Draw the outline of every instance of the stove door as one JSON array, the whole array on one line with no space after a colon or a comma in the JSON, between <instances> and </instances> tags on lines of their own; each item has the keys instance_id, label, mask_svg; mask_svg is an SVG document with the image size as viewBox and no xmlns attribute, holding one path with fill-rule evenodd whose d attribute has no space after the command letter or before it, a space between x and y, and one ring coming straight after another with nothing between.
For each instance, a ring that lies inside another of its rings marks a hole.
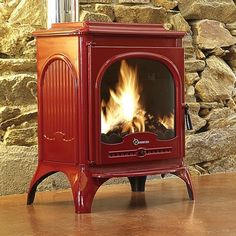
<instances>
[{"instance_id":1,"label":"stove door","mask_svg":"<svg viewBox=\"0 0 236 236\"><path fill-rule=\"evenodd\" d=\"M179 158L183 157L184 151L184 135L183 106L184 102L183 93L183 48L115 48L99 46L89 46L89 101L90 105L89 112L89 121L90 161L101 164L125 163L129 162L146 161L169 158Z\"/></svg>"}]
</instances>

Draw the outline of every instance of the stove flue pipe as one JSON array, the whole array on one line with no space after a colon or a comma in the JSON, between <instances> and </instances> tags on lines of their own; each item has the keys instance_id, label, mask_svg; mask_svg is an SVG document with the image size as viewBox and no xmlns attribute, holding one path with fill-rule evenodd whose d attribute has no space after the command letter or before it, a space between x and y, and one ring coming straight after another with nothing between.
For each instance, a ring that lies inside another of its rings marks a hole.
<instances>
[{"instance_id":1,"label":"stove flue pipe","mask_svg":"<svg viewBox=\"0 0 236 236\"><path fill-rule=\"evenodd\" d=\"M48 21L47 23L49 29L53 23L73 22L78 22L79 20L79 0L47 0L47 7L48 11L47 13L48 17Z\"/></svg>"}]
</instances>

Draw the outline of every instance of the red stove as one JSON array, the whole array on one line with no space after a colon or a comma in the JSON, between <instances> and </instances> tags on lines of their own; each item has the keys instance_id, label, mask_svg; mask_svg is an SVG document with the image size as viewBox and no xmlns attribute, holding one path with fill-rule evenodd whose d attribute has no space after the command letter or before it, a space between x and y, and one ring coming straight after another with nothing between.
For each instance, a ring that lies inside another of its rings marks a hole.
<instances>
[{"instance_id":1,"label":"red stove","mask_svg":"<svg viewBox=\"0 0 236 236\"><path fill-rule=\"evenodd\" d=\"M38 122L39 158L38 167L30 186L28 197L28 205L33 203L37 185L48 176L57 172L62 172L68 177L72 189L76 214L90 212L93 199L98 188L107 180L114 177L128 177L133 191L144 191L146 176L150 175L171 173L178 176L185 181L190 199L194 198L189 174L183 163L185 138L185 128L186 106L184 100L184 51L182 47L182 38L185 32L166 31L161 25L147 24L129 24L107 23L85 22L81 23L66 23L54 24L52 28L48 30L36 32L37 42L38 98L39 117Z\"/></svg>"}]
</instances>

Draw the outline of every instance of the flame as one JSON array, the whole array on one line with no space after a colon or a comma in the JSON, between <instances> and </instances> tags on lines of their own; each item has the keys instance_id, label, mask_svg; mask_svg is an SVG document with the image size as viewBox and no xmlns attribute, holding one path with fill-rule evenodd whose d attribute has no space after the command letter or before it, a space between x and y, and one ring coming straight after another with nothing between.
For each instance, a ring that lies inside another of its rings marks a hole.
<instances>
[{"instance_id":1,"label":"flame","mask_svg":"<svg viewBox=\"0 0 236 236\"><path fill-rule=\"evenodd\" d=\"M106 134L110 131L119 129L124 133L145 132L145 124L150 118L154 117L146 112L142 107L140 103L140 95L141 89L138 83L138 73L137 66L133 68L127 64L125 60L122 60L121 63L119 79L115 90L109 89L110 98L108 102L102 100L101 105L101 133ZM174 129L174 113L167 116L159 117L155 118L157 122L160 122L167 129Z\"/></svg>"},{"instance_id":2,"label":"flame","mask_svg":"<svg viewBox=\"0 0 236 236\"><path fill-rule=\"evenodd\" d=\"M166 129L172 129L173 131L174 127L174 113L173 113L169 114L169 116L159 117L158 118L158 122L159 122L163 125L164 125Z\"/></svg>"},{"instance_id":3,"label":"flame","mask_svg":"<svg viewBox=\"0 0 236 236\"><path fill-rule=\"evenodd\" d=\"M102 117L101 128L102 133L106 133L110 130L113 130L117 125L122 124L122 132L131 132L129 133L137 132L141 132L145 131L145 113L141 107L139 102L140 98L140 89L138 85L137 76L137 67L134 68L130 66L122 59L121 63L119 80L115 91L109 89L110 95L110 99L106 105L103 99L102 103L101 116Z\"/></svg>"}]
</instances>

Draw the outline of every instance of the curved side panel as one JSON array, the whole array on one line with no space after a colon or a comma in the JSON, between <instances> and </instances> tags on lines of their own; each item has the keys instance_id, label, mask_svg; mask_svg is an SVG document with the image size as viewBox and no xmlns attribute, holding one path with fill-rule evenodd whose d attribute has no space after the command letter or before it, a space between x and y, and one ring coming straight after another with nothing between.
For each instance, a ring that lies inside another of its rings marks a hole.
<instances>
[{"instance_id":1,"label":"curved side panel","mask_svg":"<svg viewBox=\"0 0 236 236\"><path fill-rule=\"evenodd\" d=\"M75 144L77 139L76 135L77 127L77 83L76 74L73 69L73 67L67 58L61 55L57 55L50 58L45 64L40 83L40 105L41 115L40 120L41 138L42 145L41 150L43 161L51 161L67 163L76 163L76 148Z\"/></svg>"}]
</instances>

